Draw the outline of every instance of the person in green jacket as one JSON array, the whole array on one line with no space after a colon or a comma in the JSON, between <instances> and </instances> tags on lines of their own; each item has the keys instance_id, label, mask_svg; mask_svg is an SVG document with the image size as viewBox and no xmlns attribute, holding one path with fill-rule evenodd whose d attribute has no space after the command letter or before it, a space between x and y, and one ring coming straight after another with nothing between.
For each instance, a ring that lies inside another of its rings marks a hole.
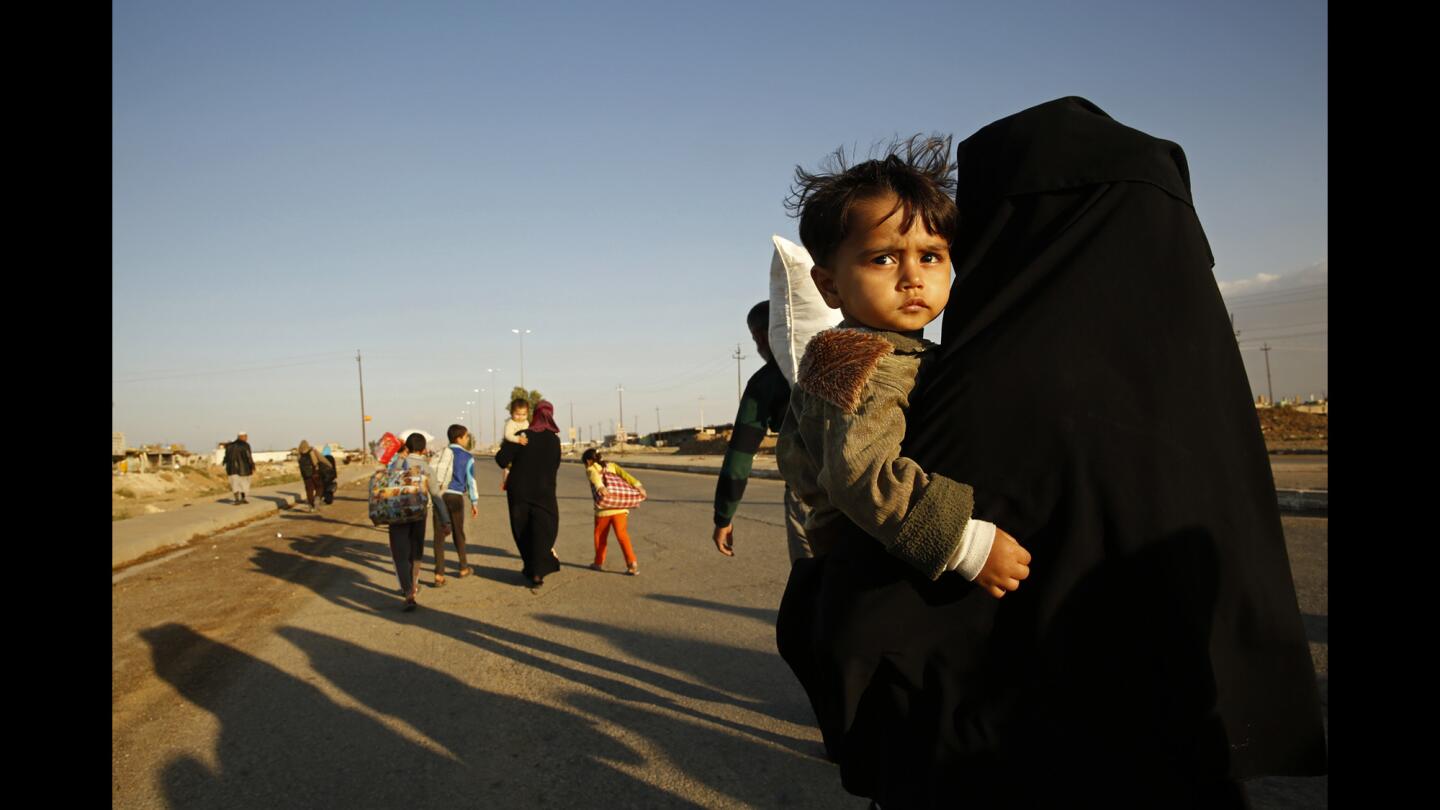
<instances>
[{"instance_id":1,"label":"person in green jacket","mask_svg":"<svg viewBox=\"0 0 1440 810\"><path fill-rule=\"evenodd\" d=\"M720 553L733 557L734 530L733 518L745 491L755 455L768 430L779 432L789 403L790 388L774 359L768 340L769 301L760 301L747 313L747 324L759 355L766 361L751 377L744 390L734 422L734 427L716 486L713 540ZM809 510L795 497L787 484L784 495L787 541L791 561L813 555L803 527Z\"/></svg>"}]
</instances>

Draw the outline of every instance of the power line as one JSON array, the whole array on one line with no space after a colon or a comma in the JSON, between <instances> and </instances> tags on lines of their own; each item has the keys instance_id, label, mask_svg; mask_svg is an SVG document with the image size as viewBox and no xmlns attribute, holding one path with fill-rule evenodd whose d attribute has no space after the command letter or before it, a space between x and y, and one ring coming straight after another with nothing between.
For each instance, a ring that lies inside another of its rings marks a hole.
<instances>
[{"instance_id":1,"label":"power line","mask_svg":"<svg viewBox=\"0 0 1440 810\"><path fill-rule=\"evenodd\" d=\"M1305 328L1317 326L1328 326L1328 321L1313 322L1290 324L1267 326L1253 326L1248 328L1247 331L1271 331L1294 328Z\"/></svg>"},{"instance_id":2,"label":"power line","mask_svg":"<svg viewBox=\"0 0 1440 810\"><path fill-rule=\"evenodd\" d=\"M1313 292L1328 288L1328 282L1319 283L1276 289L1260 290L1250 293L1242 293L1231 296L1222 293L1222 297L1229 301L1235 302Z\"/></svg>"},{"instance_id":3,"label":"power line","mask_svg":"<svg viewBox=\"0 0 1440 810\"><path fill-rule=\"evenodd\" d=\"M323 352L272 358L265 362L276 363L338 357L349 357L348 352ZM149 369L136 372L138 374L150 374L183 373L192 371L195 367L178 367L176 368L167 368ZM250 361L235 367L242 367L257 361ZM212 364L204 367L208 371L216 367Z\"/></svg>"},{"instance_id":4,"label":"power line","mask_svg":"<svg viewBox=\"0 0 1440 810\"><path fill-rule=\"evenodd\" d=\"M1328 331L1318 331L1314 332L1274 336L1283 339L1293 339L1307 337L1324 336L1328 336ZM1241 348L1255 348L1257 344L1241 344Z\"/></svg>"},{"instance_id":5,"label":"power line","mask_svg":"<svg viewBox=\"0 0 1440 810\"><path fill-rule=\"evenodd\" d=\"M1328 349L1324 347L1310 346L1300 346L1281 344L1271 344L1270 348L1274 350L1301 351L1324 352L1328 353ZM1249 348L1256 348L1255 347L1241 347L1242 349Z\"/></svg>"},{"instance_id":6,"label":"power line","mask_svg":"<svg viewBox=\"0 0 1440 810\"><path fill-rule=\"evenodd\" d=\"M304 366L328 364L343 357L348 359L348 354L342 354L320 359L288 363L282 363L259 366L239 367L148 376L112 379L112 383L120 384L217 375L218 374L236 374L250 372L271 370Z\"/></svg>"},{"instance_id":7,"label":"power line","mask_svg":"<svg viewBox=\"0 0 1440 810\"><path fill-rule=\"evenodd\" d=\"M1229 310L1257 309L1317 302L1328 300L1328 293L1308 293L1291 298L1278 298L1259 301L1250 301L1237 304L1229 305Z\"/></svg>"},{"instance_id":8,"label":"power line","mask_svg":"<svg viewBox=\"0 0 1440 810\"><path fill-rule=\"evenodd\" d=\"M691 371L680 377L675 382L649 387L633 387L629 389L634 393L648 394L672 390L697 382L713 375L732 358L728 357L723 357L713 360L701 366L693 367Z\"/></svg>"}]
</instances>

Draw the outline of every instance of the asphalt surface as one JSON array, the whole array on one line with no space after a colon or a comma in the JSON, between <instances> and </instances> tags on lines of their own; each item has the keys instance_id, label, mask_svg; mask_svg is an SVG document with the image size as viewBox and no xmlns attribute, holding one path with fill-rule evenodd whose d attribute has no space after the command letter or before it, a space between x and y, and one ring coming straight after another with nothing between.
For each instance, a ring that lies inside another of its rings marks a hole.
<instances>
[{"instance_id":1,"label":"asphalt surface","mask_svg":"<svg viewBox=\"0 0 1440 810\"><path fill-rule=\"evenodd\" d=\"M567 463L560 471L562 569L536 590L522 585L496 472L482 492L480 519L468 529L473 577L457 580L454 548L447 549L450 580L433 589L428 541L418 612L404 614L384 530L369 526L360 483L342 488L336 503L314 515L294 510L200 542L174 555L124 570L112 586L113 808L188 807L731 807L864 808L867 802L844 792L822 750L805 695L774 650L774 617L788 572L779 482L753 480L736 519L736 557L719 556L709 539L713 477L637 470L652 496L630 519L641 576L628 578L613 538L605 572L590 571L592 504L579 466ZM1301 606L1325 695L1328 615L1326 519L1284 519ZM1250 790L1256 808L1325 807L1325 779L1259 779Z\"/></svg>"}]
</instances>

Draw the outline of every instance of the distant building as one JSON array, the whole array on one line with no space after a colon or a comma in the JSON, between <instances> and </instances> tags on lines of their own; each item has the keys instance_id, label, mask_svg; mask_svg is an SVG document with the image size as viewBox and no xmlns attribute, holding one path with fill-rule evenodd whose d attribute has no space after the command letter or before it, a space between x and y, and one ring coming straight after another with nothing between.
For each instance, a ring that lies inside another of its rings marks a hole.
<instances>
[{"instance_id":1,"label":"distant building","mask_svg":"<svg viewBox=\"0 0 1440 810\"><path fill-rule=\"evenodd\" d=\"M177 453L184 453L188 455L183 449L178 451L169 445L150 445L141 449L140 453L144 459L144 466L150 470L177 469L180 465L177 459Z\"/></svg>"},{"instance_id":2,"label":"distant building","mask_svg":"<svg viewBox=\"0 0 1440 810\"><path fill-rule=\"evenodd\" d=\"M123 448L112 454L112 473L127 474L172 470L195 463L196 456L184 449L184 445L160 445L156 444L137 448Z\"/></svg>"},{"instance_id":3,"label":"distant building","mask_svg":"<svg viewBox=\"0 0 1440 810\"><path fill-rule=\"evenodd\" d=\"M271 462L283 462L293 458L297 455L294 450L272 451L256 451L252 449L252 459L257 464ZM226 446L229 442L219 442L215 450L209 455L210 462L215 465L224 465Z\"/></svg>"},{"instance_id":4,"label":"distant building","mask_svg":"<svg viewBox=\"0 0 1440 810\"><path fill-rule=\"evenodd\" d=\"M112 432L112 457L117 456L123 456L125 451L125 435L121 432Z\"/></svg>"},{"instance_id":5,"label":"distant building","mask_svg":"<svg viewBox=\"0 0 1440 810\"><path fill-rule=\"evenodd\" d=\"M255 463L276 463L283 462L296 456L293 451L264 451L256 452L252 450L252 457Z\"/></svg>"},{"instance_id":6,"label":"distant building","mask_svg":"<svg viewBox=\"0 0 1440 810\"><path fill-rule=\"evenodd\" d=\"M712 436L723 431L733 430L733 423L725 423L706 426L702 428L686 427L648 433L640 438L628 435L626 440L648 446L667 447L677 446L696 436ZM615 438L613 434L604 436L606 443L613 443Z\"/></svg>"}]
</instances>

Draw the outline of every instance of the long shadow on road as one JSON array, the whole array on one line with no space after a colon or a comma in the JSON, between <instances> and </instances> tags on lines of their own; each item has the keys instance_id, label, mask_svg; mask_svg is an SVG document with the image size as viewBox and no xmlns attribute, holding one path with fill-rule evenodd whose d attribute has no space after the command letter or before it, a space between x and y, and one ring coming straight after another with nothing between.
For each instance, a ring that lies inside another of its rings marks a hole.
<instances>
[{"instance_id":1,"label":"long shadow on road","mask_svg":"<svg viewBox=\"0 0 1440 810\"><path fill-rule=\"evenodd\" d=\"M671 796L614 768L610 763L643 764L641 756L573 713L473 688L433 669L323 635L287 628L281 634L305 651L318 670L370 710L401 719L415 730L404 734L366 711L341 705L319 689L263 661L175 623L141 631L159 674L187 699L215 715L220 724L213 768L194 756L182 755L166 764L160 777L169 807L241 808L528 807L555 804L575 789L566 782L580 772L591 796L623 795L632 806L691 807L693 803ZM526 742L509 733L516 729L545 729L546 735ZM243 688L227 691L209 675L222 672Z\"/></svg>"},{"instance_id":2,"label":"long shadow on road","mask_svg":"<svg viewBox=\"0 0 1440 810\"><path fill-rule=\"evenodd\" d=\"M671 594L649 594L645 598L669 604L700 608L754 619L768 625L773 628L777 619L778 609L768 608L754 608Z\"/></svg>"},{"instance_id":3,"label":"long shadow on road","mask_svg":"<svg viewBox=\"0 0 1440 810\"><path fill-rule=\"evenodd\" d=\"M471 756L494 756L464 742L468 734L517 751L542 752L547 761L566 763L564 779L583 789L579 806L589 806L613 788L613 769L603 761L633 762L606 754L576 761L589 744L569 730L571 725L617 727L603 735L610 750L616 738L643 741L685 776L728 799L755 806L794 804L797 775L811 784L836 785L832 766L823 760L818 742L788 735L746 718L747 713L807 726L814 721L798 690L793 704L750 693L770 680L756 677L757 669L784 667L775 656L691 638L679 639L555 615L540 618L560 630L578 631L611 640L627 654L621 658L551 639L425 606L415 613L401 613L396 595L374 585L361 571L316 558L260 549L252 560L260 571L306 585L330 602L383 619L405 632L412 628L426 630L569 682L577 688L558 697L566 707L544 708L544 719L537 719L538 706L506 711L491 708L523 700L492 695L429 670L417 680L437 683L458 697L391 698L392 689L420 695L427 687L408 683L395 664L373 665L387 657L306 631L286 627L280 634L309 652L314 668L366 705L404 721L441 744L472 768ZM634 795L628 806L657 806L677 799ZM335 556L350 558L357 544L350 540ZM514 672L512 667L500 666L493 671ZM474 712L467 702L481 701Z\"/></svg>"}]
</instances>

